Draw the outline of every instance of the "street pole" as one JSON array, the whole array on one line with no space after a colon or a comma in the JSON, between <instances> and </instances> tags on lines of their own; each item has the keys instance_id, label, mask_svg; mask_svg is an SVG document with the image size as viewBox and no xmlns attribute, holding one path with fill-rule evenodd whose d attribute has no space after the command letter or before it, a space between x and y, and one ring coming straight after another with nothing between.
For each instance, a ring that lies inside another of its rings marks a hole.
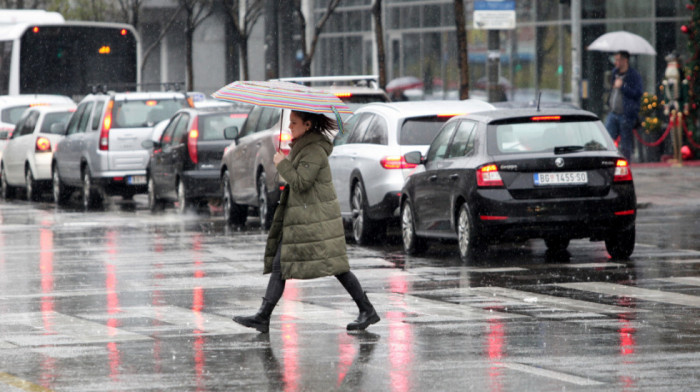
<instances>
[{"instance_id":1,"label":"street pole","mask_svg":"<svg viewBox=\"0 0 700 392\"><path fill-rule=\"evenodd\" d=\"M497 102L503 99L502 94L499 94L499 87L498 83L499 79L500 55L500 37L499 30L488 30L488 45L487 74L487 86L488 102Z\"/></svg>"},{"instance_id":2,"label":"street pole","mask_svg":"<svg viewBox=\"0 0 700 392\"><path fill-rule=\"evenodd\" d=\"M279 46L278 41L279 37L278 22L278 4L277 0L266 0L264 9L265 29L265 45L264 49L265 61L265 80L279 78Z\"/></svg>"},{"instance_id":3,"label":"street pole","mask_svg":"<svg viewBox=\"0 0 700 392\"><path fill-rule=\"evenodd\" d=\"M572 67L572 101L573 105L580 108L581 106L581 93L580 89L581 85L581 53L582 49L581 28L581 0L571 0L571 25Z\"/></svg>"}]
</instances>

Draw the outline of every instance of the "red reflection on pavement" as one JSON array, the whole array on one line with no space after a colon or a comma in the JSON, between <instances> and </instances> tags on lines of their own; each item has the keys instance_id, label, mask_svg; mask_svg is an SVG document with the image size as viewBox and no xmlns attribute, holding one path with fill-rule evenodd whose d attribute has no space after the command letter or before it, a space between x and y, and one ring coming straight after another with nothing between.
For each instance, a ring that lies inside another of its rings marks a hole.
<instances>
[{"instance_id":1,"label":"red reflection on pavement","mask_svg":"<svg viewBox=\"0 0 700 392\"><path fill-rule=\"evenodd\" d=\"M106 241L107 253L109 256L108 260L105 264L105 287L107 298L107 313L110 315L115 315L121 312L117 288L118 284L116 266L112 263L115 259L116 254L118 254L117 233L113 231L106 231ZM116 342L109 342L107 345L110 368L110 378L114 381L119 381L121 361L119 348ZM121 324L118 318L114 317L110 317L107 321L108 331L109 336L114 336L118 333L117 329Z\"/></svg>"},{"instance_id":2,"label":"red reflection on pavement","mask_svg":"<svg viewBox=\"0 0 700 392\"><path fill-rule=\"evenodd\" d=\"M504 326L500 319L490 319L488 320L487 349L488 358L491 363L488 371L490 390L492 392L499 392L503 390L502 373L502 363L504 340Z\"/></svg>"},{"instance_id":3,"label":"red reflection on pavement","mask_svg":"<svg viewBox=\"0 0 700 392\"><path fill-rule=\"evenodd\" d=\"M161 306L165 303L162 291L158 289L153 289L151 295L151 303L155 312L155 317L150 319L151 326L157 327L162 326L162 313ZM159 328L154 328L153 336L153 349L154 371L157 375L162 372L161 345L160 332ZM158 262L153 265L152 287L160 287L160 283L165 277L162 272L163 264L162 262ZM164 251L163 238L160 234L156 233L154 236L154 242L153 251L157 253L161 253Z\"/></svg>"},{"instance_id":4,"label":"red reflection on pavement","mask_svg":"<svg viewBox=\"0 0 700 392\"><path fill-rule=\"evenodd\" d=\"M391 390L395 392L403 392L413 390L411 379L412 371L412 365L414 357L413 350L414 338L411 324L406 323L406 314L402 311L391 310L386 312L385 316L389 323L389 351ZM393 294L390 298L391 309L407 309L404 295L408 292L408 282L404 274L394 274L389 279L389 285Z\"/></svg>"},{"instance_id":5,"label":"red reflection on pavement","mask_svg":"<svg viewBox=\"0 0 700 392\"><path fill-rule=\"evenodd\" d=\"M622 357L623 369L627 369L627 365L634 365L634 357L636 342L634 337L636 330L632 324L635 314L631 311L628 313L622 313L618 314L618 319L619 327L618 332L620 341L619 345L620 353ZM634 390L638 389L634 378L627 374L620 374L619 379L623 386L623 391ZM632 298L628 297L621 297L617 299L617 304L625 307L634 308L634 302Z\"/></svg>"},{"instance_id":6,"label":"red reflection on pavement","mask_svg":"<svg viewBox=\"0 0 700 392\"><path fill-rule=\"evenodd\" d=\"M205 304L205 298L203 286L196 285L193 289L192 310L194 314L195 322L195 329L193 333L196 337L193 344L195 368L194 366L196 384L197 386L196 391L201 392L206 390L205 374L206 370L206 362L204 349L205 341L204 335L205 331L204 318L202 314ZM195 235L193 239L193 245L192 245L194 264L194 274L195 282L206 275L203 269L204 265L200 254L202 239L202 235Z\"/></svg>"},{"instance_id":7,"label":"red reflection on pavement","mask_svg":"<svg viewBox=\"0 0 700 392\"><path fill-rule=\"evenodd\" d=\"M53 335L56 333L53 328L54 310L54 298L53 294L54 288L53 259L53 233L50 229L40 228L39 249L40 250L39 263L42 295L41 300L41 311L44 330L44 335ZM54 389L53 383L56 378L56 360L48 354L42 354L41 373L39 377L39 384L43 387L50 390ZM50 222L42 222L42 226L49 226Z\"/></svg>"},{"instance_id":8,"label":"red reflection on pavement","mask_svg":"<svg viewBox=\"0 0 700 392\"><path fill-rule=\"evenodd\" d=\"M353 344L353 339L346 333L342 333L338 335L339 345L338 377L336 387L340 387L342 383L353 363L354 358L357 351Z\"/></svg>"},{"instance_id":9,"label":"red reflection on pavement","mask_svg":"<svg viewBox=\"0 0 700 392\"><path fill-rule=\"evenodd\" d=\"M300 390L299 383L300 379L299 358L299 347L297 327L295 321L296 307L299 296L299 290L293 281L287 280L283 296L285 300L282 305L282 313L281 317L282 323L283 358L284 366L283 374L284 392L295 392Z\"/></svg>"}]
</instances>

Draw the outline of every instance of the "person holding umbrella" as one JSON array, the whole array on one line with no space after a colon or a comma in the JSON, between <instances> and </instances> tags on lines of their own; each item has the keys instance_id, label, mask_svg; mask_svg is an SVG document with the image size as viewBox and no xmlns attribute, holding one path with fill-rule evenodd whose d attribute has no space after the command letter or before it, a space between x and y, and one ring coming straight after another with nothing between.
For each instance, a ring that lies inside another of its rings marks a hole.
<instances>
[{"instance_id":1,"label":"person holding umbrella","mask_svg":"<svg viewBox=\"0 0 700 392\"><path fill-rule=\"evenodd\" d=\"M610 111L606 120L606 128L613 139L620 137L619 150L630 161L633 148L633 129L637 123L640 106L640 100L643 93L643 88L641 76L636 70L630 67L629 61L630 53L623 50L618 52L614 55L615 63L615 67L612 73L612 89L609 100Z\"/></svg>"},{"instance_id":2,"label":"person holding umbrella","mask_svg":"<svg viewBox=\"0 0 700 392\"><path fill-rule=\"evenodd\" d=\"M264 261L264 273L271 273L260 309L253 316L237 316L232 319L236 322L264 333L268 332L272 312L283 293L286 279L309 279L334 275L352 297L359 309L359 317L347 325L347 330L362 330L381 320L357 278L350 270L346 249L344 229L340 213L340 209L332 179L328 160L333 148L329 133L338 126L336 122L322 114L293 110L290 116L289 128L292 134L291 150L288 157L278 150L273 159L278 172L286 182L267 239Z\"/></svg>"}]
</instances>

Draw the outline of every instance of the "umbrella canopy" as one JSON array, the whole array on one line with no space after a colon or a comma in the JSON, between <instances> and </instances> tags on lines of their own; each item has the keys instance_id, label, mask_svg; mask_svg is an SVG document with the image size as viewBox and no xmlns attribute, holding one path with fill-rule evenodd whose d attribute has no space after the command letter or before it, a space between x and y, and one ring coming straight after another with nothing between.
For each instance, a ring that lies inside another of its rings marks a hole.
<instances>
[{"instance_id":1,"label":"umbrella canopy","mask_svg":"<svg viewBox=\"0 0 700 392\"><path fill-rule=\"evenodd\" d=\"M640 36L626 31L616 31L603 34L591 43L587 49L596 51L611 52L626 51L632 54L657 55L657 53L650 43L647 40Z\"/></svg>"},{"instance_id":2,"label":"umbrella canopy","mask_svg":"<svg viewBox=\"0 0 700 392\"><path fill-rule=\"evenodd\" d=\"M408 89L423 88L423 82L416 77L412 76L406 76L393 79L386 85L386 92L391 93L397 91L402 91Z\"/></svg>"},{"instance_id":3,"label":"umbrella canopy","mask_svg":"<svg viewBox=\"0 0 700 392\"><path fill-rule=\"evenodd\" d=\"M288 109L299 111L317 113L335 113L338 118L339 113L352 114L350 107L332 93L289 82L277 81L236 81L220 89L212 94L213 98L221 100L247 103L256 105Z\"/></svg>"}]
</instances>

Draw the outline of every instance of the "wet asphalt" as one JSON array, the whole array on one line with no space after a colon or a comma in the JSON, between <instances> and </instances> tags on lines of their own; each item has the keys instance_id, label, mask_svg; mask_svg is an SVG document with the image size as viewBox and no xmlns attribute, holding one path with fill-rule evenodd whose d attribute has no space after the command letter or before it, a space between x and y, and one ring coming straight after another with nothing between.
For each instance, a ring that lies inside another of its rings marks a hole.
<instances>
[{"instance_id":1,"label":"wet asphalt","mask_svg":"<svg viewBox=\"0 0 700 392\"><path fill-rule=\"evenodd\" d=\"M256 312L268 278L261 273L265 234L253 219L242 229L227 228L220 213L179 215L172 209L152 216L142 195L127 203L115 198L105 210L82 212L76 205L58 210L49 202L30 203L19 200L0 202L0 391L585 391L696 391L700 380L700 167L633 167L638 198L637 245L630 260L609 260L602 242L572 241L567 253L549 254L541 240L495 246L479 261L467 266L460 261L453 243L436 243L421 257L405 257L395 230L382 242L367 248L348 243L351 265L383 320L361 333L348 333L344 326L358 315L354 303L334 278L289 282L283 298L273 314L270 334L258 334L231 321L231 316Z\"/></svg>"}]
</instances>

